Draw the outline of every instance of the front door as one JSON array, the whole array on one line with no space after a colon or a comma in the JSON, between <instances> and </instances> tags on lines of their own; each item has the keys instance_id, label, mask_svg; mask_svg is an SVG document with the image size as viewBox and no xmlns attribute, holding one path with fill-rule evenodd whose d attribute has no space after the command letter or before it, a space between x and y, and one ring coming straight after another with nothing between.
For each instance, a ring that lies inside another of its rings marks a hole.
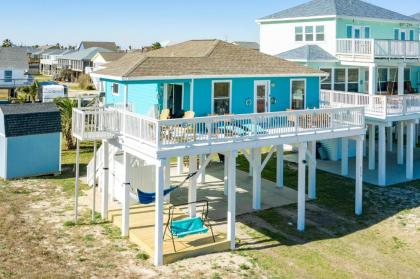
<instances>
[{"instance_id":1,"label":"front door","mask_svg":"<svg viewBox=\"0 0 420 279\"><path fill-rule=\"evenodd\" d=\"M305 109L306 105L305 95L306 91L306 84L305 80L292 80L291 85L291 109L294 110L301 110Z\"/></svg>"},{"instance_id":2,"label":"front door","mask_svg":"<svg viewBox=\"0 0 420 279\"><path fill-rule=\"evenodd\" d=\"M354 32L353 37L353 38L358 39L360 39L362 36L361 28L359 27L354 27L353 32Z\"/></svg>"},{"instance_id":3,"label":"front door","mask_svg":"<svg viewBox=\"0 0 420 279\"><path fill-rule=\"evenodd\" d=\"M167 84L166 90L165 107L166 108L170 110L170 115L174 118L178 118L182 117L182 109L183 89L183 85L181 84Z\"/></svg>"},{"instance_id":4,"label":"front door","mask_svg":"<svg viewBox=\"0 0 420 279\"><path fill-rule=\"evenodd\" d=\"M269 106L269 91L270 81L255 81L254 93L255 97L255 107L254 111L257 113L261 113L268 112L270 111Z\"/></svg>"}]
</instances>

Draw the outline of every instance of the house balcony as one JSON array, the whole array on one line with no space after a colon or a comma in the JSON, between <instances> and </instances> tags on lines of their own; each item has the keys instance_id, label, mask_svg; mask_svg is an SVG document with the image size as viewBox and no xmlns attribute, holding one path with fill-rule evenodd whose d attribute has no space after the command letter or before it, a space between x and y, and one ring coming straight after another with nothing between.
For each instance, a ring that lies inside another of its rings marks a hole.
<instances>
[{"instance_id":1,"label":"house balcony","mask_svg":"<svg viewBox=\"0 0 420 279\"><path fill-rule=\"evenodd\" d=\"M376 59L420 59L420 42L418 41L383 40L369 39L337 39L336 53L337 57L343 60L353 61L372 62Z\"/></svg>"},{"instance_id":2,"label":"house balcony","mask_svg":"<svg viewBox=\"0 0 420 279\"><path fill-rule=\"evenodd\" d=\"M394 120L415 119L420 118L420 94L392 95L371 95L363 93L353 93L341 91L321 90L320 99L321 106L331 108L362 106L365 108L365 113L367 118L387 120Z\"/></svg>"},{"instance_id":3,"label":"house balcony","mask_svg":"<svg viewBox=\"0 0 420 279\"><path fill-rule=\"evenodd\" d=\"M358 136L365 133L364 107L350 107L277 112L257 114L249 114L199 117L192 119L180 119L158 120L127 111L111 108L79 108L73 110L73 135L80 140L93 140L116 139L131 150L137 150L154 158L175 156L188 153L195 154L225 152L233 148L241 149L246 148L253 148L279 144L289 144L334 138L341 136L346 137Z\"/></svg>"}]
</instances>

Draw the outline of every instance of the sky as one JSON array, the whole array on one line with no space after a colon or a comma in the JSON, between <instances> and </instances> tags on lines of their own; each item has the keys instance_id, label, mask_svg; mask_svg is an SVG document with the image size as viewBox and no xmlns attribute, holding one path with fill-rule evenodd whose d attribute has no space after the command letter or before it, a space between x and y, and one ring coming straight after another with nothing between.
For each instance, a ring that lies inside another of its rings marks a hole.
<instances>
[{"instance_id":1,"label":"sky","mask_svg":"<svg viewBox=\"0 0 420 279\"><path fill-rule=\"evenodd\" d=\"M215 38L230 41L258 41L259 36L258 25L254 22L258 18L308 1L306 0L179 0L51 0L24 0L14 1L0 0L0 41L9 38L14 44L33 45L52 44L59 43L65 46L70 45L76 45L83 40L114 41L123 48L145 46L157 41L174 43L192 39L211 39ZM420 12L420 0L369 0L368 2L408 15Z\"/></svg>"}]
</instances>

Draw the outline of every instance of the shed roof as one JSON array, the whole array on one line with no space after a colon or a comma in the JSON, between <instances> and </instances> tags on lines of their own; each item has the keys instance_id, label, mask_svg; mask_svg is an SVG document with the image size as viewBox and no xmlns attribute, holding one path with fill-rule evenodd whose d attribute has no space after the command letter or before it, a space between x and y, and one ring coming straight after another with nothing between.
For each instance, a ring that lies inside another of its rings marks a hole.
<instances>
[{"instance_id":1,"label":"shed roof","mask_svg":"<svg viewBox=\"0 0 420 279\"><path fill-rule=\"evenodd\" d=\"M241 76L254 75L324 75L321 71L302 66L295 63L273 57L259 52L255 50L241 47L233 44L218 40L193 40L157 50L144 53L136 52L128 53L120 59L113 62L109 63L105 69L99 70L94 73L100 76L108 76L126 78L174 77L181 76L216 76L237 75Z\"/></svg>"},{"instance_id":2,"label":"shed roof","mask_svg":"<svg viewBox=\"0 0 420 279\"><path fill-rule=\"evenodd\" d=\"M281 53L275 56L277 57L288 60L303 61L307 62L308 61L336 61L337 59L332 55L320 47L316 45L307 45L297 48Z\"/></svg>"},{"instance_id":3,"label":"shed roof","mask_svg":"<svg viewBox=\"0 0 420 279\"><path fill-rule=\"evenodd\" d=\"M375 5L359 0L314 0L264 17L259 20L270 20L308 17L323 16L345 16L367 18L381 19L403 21L417 21L413 18Z\"/></svg>"},{"instance_id":4,"label":"shed roof","mask_svg":"<svg viewBox=\"0 0 420 279\"><path fill-rule=\"evenodd\" d=\"M4 121L4 133L6 137L12 137L29 135L42 134L61 132L61 118L60 113L57 107L54 103L31 103L29 104L14 104L0 105L0 111L3 117L2 121Z\"/></svg>"},{"instance_id":5,"label":"shed roof","mask_svg":"<svg viewBox=\"0 0 420 279\"><path fill-rule=\"evenodd\" d=\"M27 52L25 48L15 47L9 47L5 48L0 48L0 68L22 69L24 69L25 70L29 68L28 61L28 57Z\"/></svg>"}]
</instances>

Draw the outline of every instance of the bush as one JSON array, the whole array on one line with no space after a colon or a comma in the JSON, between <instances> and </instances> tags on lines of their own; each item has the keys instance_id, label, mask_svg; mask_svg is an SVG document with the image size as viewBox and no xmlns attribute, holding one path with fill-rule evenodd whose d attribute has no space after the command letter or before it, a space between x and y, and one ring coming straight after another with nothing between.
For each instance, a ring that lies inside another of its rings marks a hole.
<instances>
[{"instance_id":1,"label":"bush","mask_svg":"<svg viewBox=\"0 0 420 279\"><path fill-rule=\"evenodd\" d=\"M79 87L84 90L91 90L88 88L93 87L91 81L90 76L85 74L81 74L78 79Z\"/></svg>"}]
</instances>

